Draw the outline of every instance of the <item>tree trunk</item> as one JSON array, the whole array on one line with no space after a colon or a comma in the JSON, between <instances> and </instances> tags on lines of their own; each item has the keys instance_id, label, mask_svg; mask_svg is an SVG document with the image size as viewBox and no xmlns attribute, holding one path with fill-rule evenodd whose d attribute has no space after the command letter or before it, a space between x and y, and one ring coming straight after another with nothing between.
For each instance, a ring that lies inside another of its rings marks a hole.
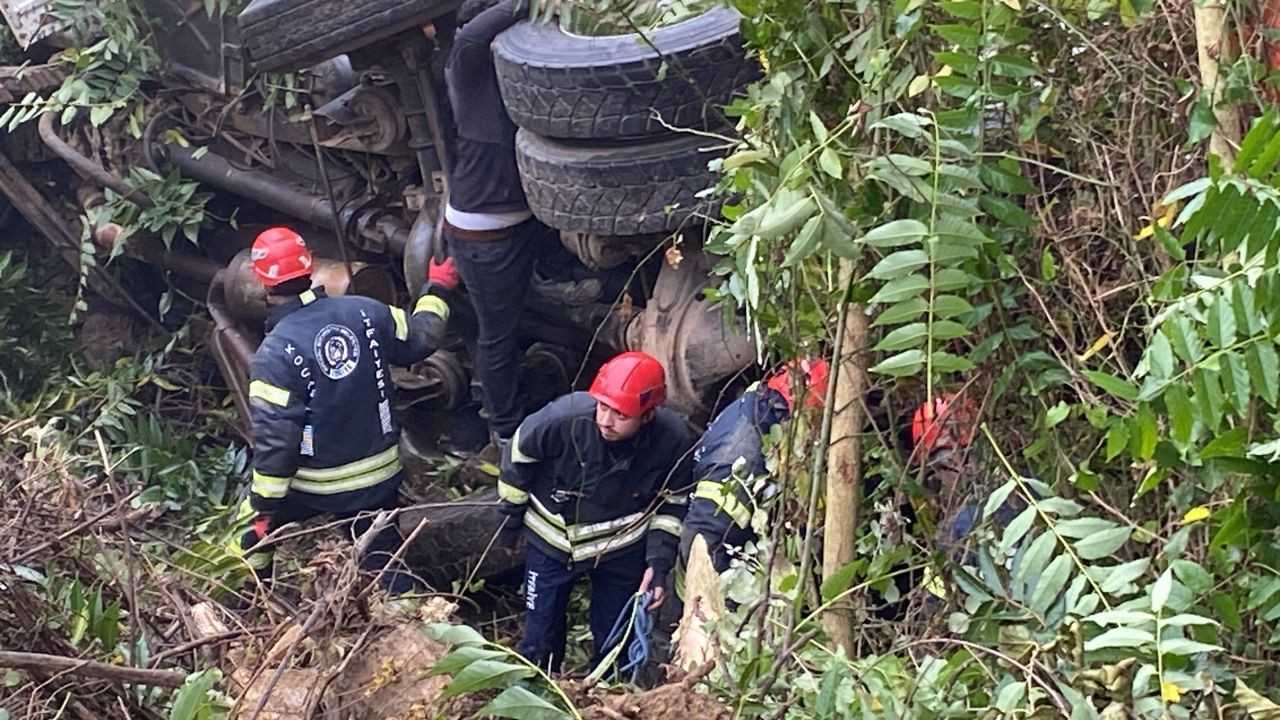
<instances>
[{"instance_id":1,"label":"tree trunk","mask_svg":"<svg viewBox=\"0 0 1280 720\"><path fill-rule=\"evenodd\" d=\"M864 424L863 401L866 386L865 349L868 328L864 306L850 302L846 309L844 338L839 348L838 368L833 368L835 387L827 460L825 515L823 529L823 577L827 578L854 560L856 534L862 485L859 434ZM823 625L834 646L843 648L849 657L853 651L853 626L852 603L846 598L834 604L823 616ZM845 287L853 279L853 263L842 260L840 277Z\"/></svg>"},{"instance_id":2,"label":"tree trunk","mask_svg":"<svg viewBox=\"0 0 1280 720\"><path fill-rule=\"evenodd\" d=\"M1263 57L1267 70L1273 73L1280 70L1280 0L1265 0L1262 11L1263 33L1263 41L1262 45ZM1264 88L1264 94L1271 102L1280 104L1280 90L1274 86L1269 85Z\"/></svg>"},{"instance_id":3,"label":"tree trunk","mask_svg":"<svg viewBox=\"0 0 1280 720\"><path fill-rule=\"evenodd\" d=\"M1196 40L1201 81L1204 87L1209 90L1216 125L1210 139L1209 152L1220 157L1224 166L1228 167L1234 162L1235 154L1243 133L1242 117L1237 104L1222 104L1223 79L1218 66L1230 48L1225 17L1225 7L1217 0L1211 0L1203 6L1195 2L1194 9Z\"/></svg>"}]
</instances>

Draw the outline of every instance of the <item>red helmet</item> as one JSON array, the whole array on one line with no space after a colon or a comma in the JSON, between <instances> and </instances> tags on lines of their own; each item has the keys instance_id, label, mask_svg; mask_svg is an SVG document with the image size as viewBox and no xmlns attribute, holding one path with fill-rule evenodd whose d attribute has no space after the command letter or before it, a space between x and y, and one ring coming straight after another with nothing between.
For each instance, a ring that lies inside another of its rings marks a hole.
<instances>
[{"instance_id":1,"label":"red helmet","mask_svg":"<svg viewBox=\"0 0 1280 720\"><path fill-rule=\"evenodd\" d=\"M792 374L797 371L803 374L807 390L804 404L808 407L821 408L825 402L830 374L830 364L826 359L800 358L789 363L767 381L767 386L779 392L791 408L793 404L791 392L793 383Z\"/></svg>"},{"instance_id":2,"label":"red helmet","mask_svg":"<svg viewBox=\"0 0 1280 720\"><path fill-rule=\"evenodd\" d=\"M302 237L292 230L284 227L272 227L260 233L254 241L251 252L254 271L264 285L271 287L292 279L310 275L313 263L313 259Z\"/></svg>"},{"instance_id":3,"label":"red helmet","mask_svg":"<svg viewBox=\"0 0 1280 720\"><path fill-rule=\"evenodd\" d=\"M911 435L913 445L924 444L923 453L930 454L936 450L953 449L968 446L972 441L975 433L974 422L976 410L971 399L967 397L958 401L954 395L948 394L934 397L932 401L921 405L915 412L912 420Z\"/></svg>"},{"instance_id":4,"label":"red helmet","mask_svg":"<svg viewBox=\"0 0 1280 720\"><path fill-rule=\"evenodd\" d=\"M662 404L666 396L665 372L660 362L647 354L633 351L620 354L611 359L602 366L590 387L589 394L598 401L628 417L639 417Z\"/></svg>"}]
</instances>

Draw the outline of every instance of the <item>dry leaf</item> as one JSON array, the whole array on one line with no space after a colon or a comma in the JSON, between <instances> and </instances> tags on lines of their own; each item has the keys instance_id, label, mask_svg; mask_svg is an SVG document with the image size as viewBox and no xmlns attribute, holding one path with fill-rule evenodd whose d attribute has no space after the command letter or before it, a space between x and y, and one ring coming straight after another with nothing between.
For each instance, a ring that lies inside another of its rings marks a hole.
<instances>
[{"instance_id":1,"label":"dry leaf","mask_svg":"<svg viewBox=\"0 0 1280 720\"><path fill-rule=\"evenodd\" d=\"M678 246L676 245L672 245L665 251L665 260L672 269L678 269L683 259L683 255Z\"/></svg>"}]
</instances>

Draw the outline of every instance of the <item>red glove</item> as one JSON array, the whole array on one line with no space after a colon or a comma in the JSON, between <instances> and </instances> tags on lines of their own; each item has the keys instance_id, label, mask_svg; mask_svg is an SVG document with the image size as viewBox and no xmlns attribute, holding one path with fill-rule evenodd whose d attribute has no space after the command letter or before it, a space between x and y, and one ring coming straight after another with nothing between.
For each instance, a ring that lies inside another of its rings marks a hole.
<instances>
[{"instance_id":1,"label":"red glove","mask_svg":"<svg viewBox=\"0 0 1280 720\"><path fill-rule=\"evenodd\" d=\"M443 263L436 263L434 259L430 260L428 266L428 284L437 285L447 290L456 290L460 283L453 258L446 258Z\"/></svg>"},{"instance_id":2,"label":"red glove","mask_svg":"<svg viewBox=\"0 0 1280 720\"><path fill-rule=\"evenodd\" d=\"M272 515L260 515L254 519L253 530L260 542L270 531L270 527L272 519Z\"/></svg>"}]
</instances>

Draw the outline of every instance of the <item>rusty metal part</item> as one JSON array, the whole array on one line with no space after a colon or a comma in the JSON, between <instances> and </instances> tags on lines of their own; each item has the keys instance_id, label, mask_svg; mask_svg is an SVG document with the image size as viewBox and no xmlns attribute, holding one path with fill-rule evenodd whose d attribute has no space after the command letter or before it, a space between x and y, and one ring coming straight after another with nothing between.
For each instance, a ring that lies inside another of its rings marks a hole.
<instances>
[{"instance_id":1,"label":"rusty metal part","mask_svg":"<svg viewBox=\"0 0 1280 720\"><path fill-rule=\"evenodd\" d=\"M407 290L416 292L427 282L428 262L437 249L442 245L436 232L436 214L424 208L418 215L410 230L404 249L402 268Z\"/></svg>"},{"instance_id":2,"label":"rusty metal part","mask_svg":"<svg viewBox=\"0 0 1280 720\"><path fill-rule=\"evenodd\" d=\"M333 211L330 203L319 197L305 193L263 173L241 170L232 166L226 159L212 152L196 157L197 148L184 148L175 144L166 144L161 147L167 161L179 168L184 174L195 179L254 200L259 203L319 227L325 227L330 223Z\"/></svg>"},{"instance_id":3,"label":"rusty metal part","mask_svg":"<svg viewBox=\"0 0 1280 720\"><path fill-rule=\"evenodd\" d=\"M143 208L150 208L153 204L151 199L143 193L137 191L120 177L100 166L73 148L59 136L54 124L57 120L54 112L45 112L38 121L38 131L41 138L51 151L68 163L77 174L101 187L109 188Z\"/></svg>"},{"instance_id":4,"label":"rusty metal part","mask_svg":"<svg viewBox=\"0 0 1280 720\"><path fill-rule=\"evenodd\" d=\"M0 3L0 11L18 43L25 50L39 40L62 32L66 29L56 17L50 17L48 1L35 1L6 0Z\"/></svg>"},{"instance_id":5,"label":"rusty metal part","mask_svg":"<svg viewBox=\"0 0 1280 720\"><path fill-rule=\"evenodd\" d=\"M342 262L328 258L316 258L312 271L312 284L323 286L328 296L355 295L371 297L389 304L395 302L395 281L385 269L357 262L352 263L352 274L348 275ZM266 294L261 282L253 272L250 250L246 248L233 258L223 274L225 305L236 319L261 323L267 317L267 305Z\"/></svg>"},{"instance_id":6,"label":"rusty metal part","mask_svg":"<svg viewBox=\"0 0 1280 720\"><path fill-rule=\"evenodd\" d=\"M428 187L437 170L448 171L449 162L439 107L430 78L431 70L426 40L418 31L402 34L398 53L387 54L388 71L398 87L401 106L409 131L409 146L415 151L424 187Z\"/></svg>"},{"instance_id":7,"label":"rusty metal part","mask_svg":"<svg viewBox=\"0 0 1280 720\"><path fill-rule=\"evenodd\" d=\"M63 218L9 160L4 154L0 152L0 189L22 216L47 239L58 253L76 272L80 271L80 247L79 234L72 231ZM127 304L154 328L161 332L167 332L163 325L126 292L116 279L95 264L89 270L89 277L94 289L112 302Z\"/></svg>"},{"instance_id":8,"label":"rusty metal part","mask_svg":"<svg viewBox=\"0 0 1280 720\"><path fill-rule=\"evenodd\" d=\"M446 350L438 350L406 370L392 368L392 378L398 388L404 391L403 397L397 400L401 407L423 404L437 410L454 410L462 406L469 398L469 376L458 355Z\"/></svg>"},{"instance_id":9,"label":"rusty metal part","mask_svg":"<svg viewBox=\"0 0 1280 720\"><path fill-rule=\"evenodd\" d=\"M0 66L0 103L12 103L23 98L28 94L33 92L41 95L60 86L65 76L60 65L43 64L38 65Z\"/></svg>"},{"instance_id":10,"label":"rusty metal part","mask_svg":"<svg viewBox=\"0 0 1280 720\"><path fill-rule=\"evenodd\" d=\"M652 235L617 237L577 232L564 231L560 233L561 244L588 267L594 269L610 269L615 268L632 258L644 257L665 237L661 235Z\"/></svg>"},{"instance_id":11,"label":"rusty metal part","mask_svg":"<svg viewBox=\"0 0 1280 720\"><path fill-rule=\"evenodd\" d=\"M362 86L354 88L341 96L315 110L314 115L329 121L317 129L322 146L376 153L387 153L405 138L406 126L393 95L384 88ZM398 149L403 153L408 148L401 144Z\"/></svg>"},{"instance_id":12,"label":"rusty metal part","mask_svg":"<svg viewBox=\"0 0 1280 720\"><path fill-rule=\"evenodd\" d=\"M261 338L251 339L239 326L227 305L224 284L226 270L219 270L210 283L206 299L210 314L215 324L210 340L210 348L238 411L238 416L234 424L235 429L251 447L253 442L248 401L248 389L251 359Z\"/></svg>"},{"instance_id":13,"label":"rusty metal part","mask_svg":"<svg viewBox=\"0 0 1280 720\"><path fill-rule=\"evenodd\" d=\"M668 405L697 421L706 420L720 391L728 381L754 361L756 350L753 341L740 328L726 324L724 310L704 298L702 292L709 284L709 261L703 252L688 250L677 267L664 263L656 281L653 294L644 311L633 320L627 330L627 344L630 349L643 351L657 358L667 370Z\"/></svg>"},{"instance_id":14,"label":"rusty metal part","mask_svg":"<svg viewBox=\"0 0 1280 720\"><path fill-rule=\"evenodd\" d=\"M160 240L153 238L145 238L134 252L140 258L152 264L183 276L205 283L213 283L220 267L217 262L209 258L166 249Z\"/></svg>"},{"instance_id":15,"label":"rusty metal part","mask_svg":"<svg viewBox=\"0 0 1280 720\"><path fill-rule=\"evenodd\" d=\"M394 99L386 89L374 87L359 87L315 110L315 115L326 120L316 128L320 145L327 148L405 156L411 151L405 143L406 128ZM265 113L257 108L238 105L224 117L227 126L245 134L282 143L308 145L312 143L308 122L288 120L279 113Z\"/></svg>"},{"instance_id":16,"label":"rusty metal part","mask_svg":"<svg viewBox=\"0 0 1280 720\"><path fill-rule=\"evenodd\" d=\"M183 148L175 144L164 144L163 149L167 161L180 169L186 176L242 196L318 227L329 227L333 221L333 205L323 198L309 194L264 173L239 169L233 166L224 158L212 152L207 152L197 158L195 148ZM392 215L377 208L360 208L347 205L339 210L338 215L346 227L353 227L370 247L383 249L394 254L402 253L409 236L409 229Z\"/></svg>"}]
</instances>

